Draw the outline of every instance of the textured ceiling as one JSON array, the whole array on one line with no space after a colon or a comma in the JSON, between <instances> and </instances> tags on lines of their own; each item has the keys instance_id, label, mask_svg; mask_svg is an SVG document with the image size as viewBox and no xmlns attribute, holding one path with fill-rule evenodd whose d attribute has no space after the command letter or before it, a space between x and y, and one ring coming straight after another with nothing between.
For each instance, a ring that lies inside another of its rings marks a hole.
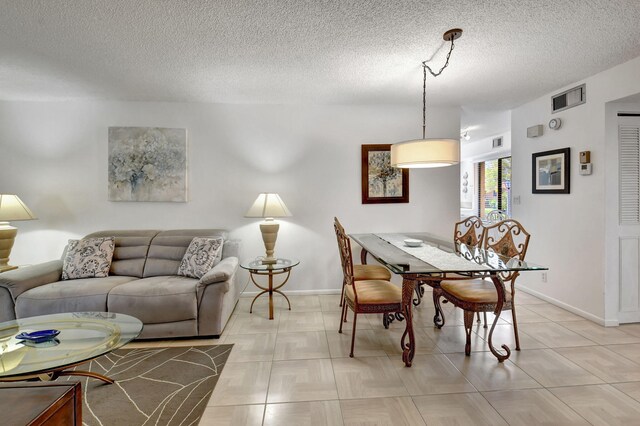
<instances>
[{"instance_id":1,"label":"textured ceiling","mask_svg":"<svg viewBox=\"0 0 640 426\"><path fill-rule=\"evenodd\" d=\"M0 100L104 99L236 103L420 103L422 84L420 62L433 56L433 66L441 66L447 47L442 41L442 33L453 26L465 29L458 41L449 68L437 79L428 80L428 103L497 110L509 108L640 55L640 0L460 0L455 2L415 0L348 1L310 0L215 0L0 0Z\"/></svg>"}]
</instances>

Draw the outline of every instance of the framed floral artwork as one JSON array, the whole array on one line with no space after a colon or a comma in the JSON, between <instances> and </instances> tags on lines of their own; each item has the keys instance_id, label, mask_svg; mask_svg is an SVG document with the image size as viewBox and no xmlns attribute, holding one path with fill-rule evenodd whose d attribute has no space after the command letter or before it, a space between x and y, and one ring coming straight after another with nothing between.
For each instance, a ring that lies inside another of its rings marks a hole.
<instances>
[{"instance_id":1,"label":"framed floral artwork","mask_svg":"<svg viewBox=\"0 0 640 426\"><path fill-rule=\"evenodd\" d=\"M362 204L391 203L409 203L409 169L392 168L390 160L390 144L370 144L361 146L361 170Z\"/></svg>"},{"instance_id":2,"label":"framed floral artwork","mask_svg":"<svg viewBox=\"0 0 640 426\"><path fill-rule=\"evenodd\" d=\"M109 127L108 132L108 201L165 202L187 202L187 156L186 129L133 127Z\"/></svg>"}]
</instances>

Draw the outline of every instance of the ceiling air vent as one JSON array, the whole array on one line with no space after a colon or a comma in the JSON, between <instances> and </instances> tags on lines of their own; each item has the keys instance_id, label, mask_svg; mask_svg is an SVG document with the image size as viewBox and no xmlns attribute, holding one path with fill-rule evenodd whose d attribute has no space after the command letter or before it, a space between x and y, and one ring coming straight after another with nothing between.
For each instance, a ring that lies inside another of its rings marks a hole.
<instances>
[{"instance_id":1,"label":"ceiling air vent","mask_svg":"<svg viewBox=\"0 0 640 426\"><path fill-rule=\"evenodd\" d=\"M502 147L503 142L503 138L501 137L497 137L492 140L492 148L498 148Z\"/></svg>"},{"instance_id":2,"label":"ceiling air vent","mask_svg":"<svg viewBox=\"0 0 640 426\"><path fill-rule=\"evenodd\" d=\"M553 113L568 109L586 102L586 84L581 85L561 93L552 97L552 113Z\"/></svg>"}]
</instances>

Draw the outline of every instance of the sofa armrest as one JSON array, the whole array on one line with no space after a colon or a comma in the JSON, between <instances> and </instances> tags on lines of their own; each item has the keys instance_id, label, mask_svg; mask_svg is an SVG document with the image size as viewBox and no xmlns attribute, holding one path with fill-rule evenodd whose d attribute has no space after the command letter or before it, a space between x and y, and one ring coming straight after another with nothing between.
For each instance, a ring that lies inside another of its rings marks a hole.
<instances>
[{"instance_id":1,"label":"sofa armrest","mask_svg":"<svg viewBox=\"0 0 640 426\"><path fill-rule=\"evenodd\" d=\"M237 257L228 257L223 259L202 277L199 282L199 286L204 286L219 282L228 281L235 273L238 267L239 262Z\"/></svg>"},{"instance_id":2,"label":"sofa armrest","mask_svg":"<svg viewBox=\"0 0 640 426\"><path fill-rule=\"evenodd\" d=\"M0 274L0 287L6 288L11 294L14 300L21 294L28 290L42 285L59 281L61 277L63 263L61 259L39 264L10 271Z\"/></svg>"},{"instance_id":3,"label":"sofa armrest","mask_svg":"<svg viewBox=\"0 0 640 426\"><path fill-rule=\"evenodd\" d=\"M223 247L222 258L224 259L230 257L234 257L239 258L240 244L240 240L236 239L230 239L224 241Z\"/></svg>"}]
</instances>

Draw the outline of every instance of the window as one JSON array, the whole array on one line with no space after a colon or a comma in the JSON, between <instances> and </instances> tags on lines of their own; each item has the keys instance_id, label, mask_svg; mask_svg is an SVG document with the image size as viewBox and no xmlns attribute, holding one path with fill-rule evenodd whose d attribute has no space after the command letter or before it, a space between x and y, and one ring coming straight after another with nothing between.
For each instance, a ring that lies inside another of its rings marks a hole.
<instances>
[{"instance_id":1,"label":"window","mask_svg":"<svg viewBox=\"0 0 640 426\"><path fill-rule=\"evenodd\" d=\"M478 163L478 181L479 209L478 213L480 217L485 217L487 213L493 210L504 210L510 218L511 214L511 156Z\"/></svg>"}]
</instances>

